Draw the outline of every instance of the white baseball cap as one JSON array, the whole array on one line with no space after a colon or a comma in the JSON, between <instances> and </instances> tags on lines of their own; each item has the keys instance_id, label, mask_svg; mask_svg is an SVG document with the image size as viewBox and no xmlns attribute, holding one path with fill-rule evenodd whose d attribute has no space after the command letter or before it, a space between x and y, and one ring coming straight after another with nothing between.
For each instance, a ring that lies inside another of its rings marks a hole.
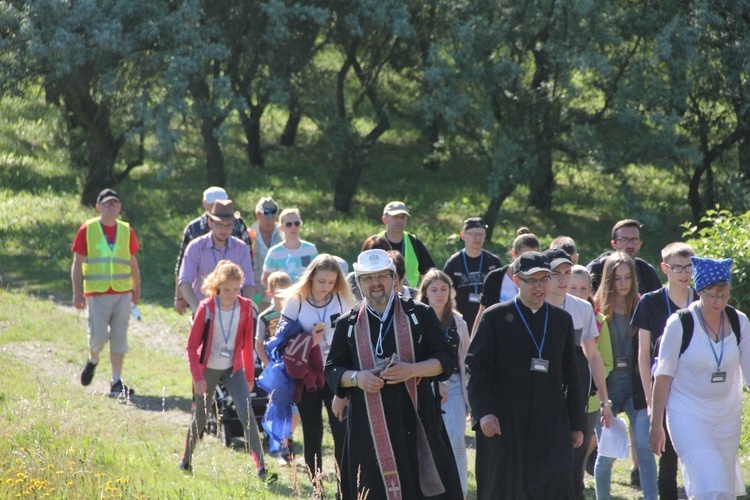
<instances>
[{"instance_id":1,"label":"white baseball cap","mask_svg":"<svg viewBox=\"0 0 750 500\"><path fill-rule=\"evenodd\" d=\"M364 274L368 274L375 273L379 271L389 270L395 273L396 269L392 259L388 256L387 252L381 249L370 249L359 254L357 261L353 265L355 276L358 277Z\"/></svg>"},{"instance_id":2,"label":"white baseball cap","mask_svg":"<svg viewBox=\"0 0 750 500\"><path fill-rule=\"evenodd\" d=\"M229 199L228 195L224 189L216 186L213 186L206 189L203 193L203 201L209 204L209 205L214 203L219 200L227 200Z\"/></svg>"}]
</instances>

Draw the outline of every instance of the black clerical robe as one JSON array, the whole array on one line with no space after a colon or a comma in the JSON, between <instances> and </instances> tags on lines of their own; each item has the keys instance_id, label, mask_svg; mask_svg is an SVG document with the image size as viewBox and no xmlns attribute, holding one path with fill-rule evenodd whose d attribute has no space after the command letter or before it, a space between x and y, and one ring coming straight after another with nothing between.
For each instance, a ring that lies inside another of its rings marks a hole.
<instances>
[{"instance_id":1,"label":"black clerical robe","mask_svg":"<svg viewBox=\"0 0 750 500\"><path fill-rule=\"evenodd\" d=\"M572 495L572 430L583 431L587 424L584 408L584 397L578 375L572 317L563 309L547 304L534 313L518 298L488 308L483 315L469 349L466 361L468 381L468 393L472 414L472 424L477 436L476 474L479 499L566 499ZM498 418L502 435L488 438L482 433L479 423L482 417L492 414ZM532 358L541 358L549 363L547 372L531 371Z\"/></svg>"},{"instance_id":2,"label":"black clerical robe","mask_svg":"<svg viewBox=\"0 0 750 500\"><path fill-rule=\"evenodd\" d=\"M360 388L344 388L340 386L341 376L346 370L360 370L360 363L353 339L348 337L351 315L356 316L359 306L338 319L326 365L325 372L329 386L340 397L350 396L347 420L347 431L340 468L341 488L344 499L356 499L361 492L369 490L368 499L388 499L378 464L363 393ZM452 449L439 412L440 402L433 391L432 382L436 380L447 380L453 372L456 361L436 315L433 310L421 303L405 306L410 299L399 298L403 306L418 320L415 325L410 317L416 362L433 358L439 360L444 372L435 378L422 378L417 386L418 414L422 421L437 469L446 491L443 495L430 498L461 499L463 495ZM409 499L424 498L420 490L416 433L416 413L404 383L390 385L386 384L381 391L388 431L393 448L402 489L400 498ZM397 350L392 321L383 339L383 358L388 358ZM380 323L373 315L367 312L370 323L371 341L376 345ZM387 317L384 324L390 324Z\"/></svg>"}]
</instances>

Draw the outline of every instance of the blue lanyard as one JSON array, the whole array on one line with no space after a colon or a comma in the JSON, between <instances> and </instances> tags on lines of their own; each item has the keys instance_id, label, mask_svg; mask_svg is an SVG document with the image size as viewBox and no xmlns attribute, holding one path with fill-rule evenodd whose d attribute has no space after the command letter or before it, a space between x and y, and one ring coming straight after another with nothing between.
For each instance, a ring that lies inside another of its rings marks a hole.
<instances>
[{"instance_id":1,"label":"blue lanyard","mask_svg":"<svg viewBox=\"0 0 750 500\"><path fill-rule=\"evenodd\" d=\"M672 312L671 307L671 300L668 294L668 290L666 286L662 289L664 290L665 300L667 306L668 312L668 316L671 316ZM686 307L689 306L690 302L690 291L688 288L688 291L686 301Z\"/></svg>"},{"instance_id":2,"label":"blue lanyard","mask_svg":"<svg viewBox=\"0 0 750 500\"><path fill-rule=\"evenodd\" d=\"M218 263L218 260L216 254L215 247L211 246L212 255L215 263L215 267ZM226 259L226 255L227 249L229 242L227 241L224 246L222 256L222 260Z\"/></svg>"},{"instance_id":3,"label":"blue lanyard","mask_svg":"<svg viewBox=\"0 0 750 500\"><path fill-rule=\"evenodd\" d=\"M383 318L388 316L394 303L394 293L392 293L388 304L382 316L378 314L375 310L371 308L369 304L366 304L366 309L379 320L380 324L378 339L375 345L375 354L378 356L383 356L384 351L383 346L383 342L393 322L393 314L391 315L387 325L383 328L385 323Z\"/></svg>"},{"instance_id":4,"label":"blue lanyard","mask_svg":"<svg viewBox=\"0 0 750 500\"><path fill-rule=\"evenodd\" d=\"M218 297L216 297L216 307L218 311L219 321L222 334L224 341L224 345L227 346L228 344L229 338L231 335L234 315L236 307L237 299L235 299L232 306L232 310L230 318L229 328L226 331L223 326L222 313L220 307Z\"/></svg>"},{"instance_id":5,"label":"blue lanyard","mask_svg":"<svg viewBox=\"0 0 750 500\"><path fill-rule=\"evenodd\" d=\"M484 251L480 251L480 259L477 274L480 280L480 282L473 282L470 270L469 269L466 256L466 251L465 248L462 252L463 262L465 271L470 284L473 284L474 288L474 294L479 292L478 288L481 283L481 276L483 267L483 261Z\"/></svg>"},{"instance_id":6,"label":"blue lanyard","mask_svg":"<svg viewBox=\"0 0 750 500\"><path fill-rule=\"evenodd\" d=\"M615 328L616 335L619 348L619 353L620 357L625 357L627 354L627 340L626 336L623 336L618 326L613 313L612 319L610 322Z\"/></svg>"},{"instance_id":7,"label":"blue lanyard","mask_svg":"<svg viewBox=\"0 0 750 500\"><path fill-rule=\"evenodd\" d=\"M318 312L320 308L317 304L317 303L315 299L311 294L312 301L315 308L316 316L318 317L319 321L325 323L328 328L328 323L324 320L326 319L327 307L328 302L326 302L324 298L324 304L323 313L321 316Z\"/></svg>"},{"instance_id":8,"label":"blue lanyard","mask_svg":"<svg viewBox=\"0 0 750 500\"><path fill-rule=\"evenodd\" d=\"M725 336L724 323L724 315L722 310L720 323L721 337L721 345L720 354L718 357L714 348L714 343L711 339L709 334L708 336L708 340L715 360L717 364L717 372L720 371L720 366L723 359L724 349L724 340ZM709 332L708 325L707 325L700 309L700 307L696 308L703 327L707 334Z\"/></svg>"},{"instance_id":9,"label":"blue lanyard","mask_svg":"<svg viewBox=\"0 0 750 500\"><path fill-rule=\"evenodd\" d=\"M518 304L518 296L515 296L514 303L519 315L537 350L539 359L543 359L542 356L542 352L546 338L547 329L548 321L548 307L546 303L544 304L545 310L545 317L543 333L541 344L537 343L536 339L535 339L531 329L528 324Z\"/></svg>"}]
</instances>

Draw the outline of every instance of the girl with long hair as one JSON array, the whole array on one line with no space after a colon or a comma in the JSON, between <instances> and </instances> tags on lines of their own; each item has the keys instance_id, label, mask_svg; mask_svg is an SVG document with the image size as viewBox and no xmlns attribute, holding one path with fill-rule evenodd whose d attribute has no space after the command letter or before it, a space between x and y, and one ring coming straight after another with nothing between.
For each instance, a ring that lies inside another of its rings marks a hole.
<instances>
[{"instance_id":1,"label":"girl with long hair","mask_svg":"<svg viewBox=\"0 0 750 500\"><path fill-rule=\"evenodd\" d=\"M330 349L336 319L351 308L355 302L339 263L331 254L319 254L309 265L297 283L283 291L284 300L282 314L286 320L295 321L300 325L302 331L311 334L313 349L319 349L324 365ZM321 454L323 431L322 406L325 405L334 439L336 461L340 461L345 431L343 420L346 401L336 398L325 382L321 365L314 368L315 372L305 376L316 380L312 387L306 384L297 403L300 415L303 433L305 461L311 476L314 480L322 468L322 458Z\"/></svg>"},{"instance_id":2,"label":"girl with long hair","mask_svg":"<svg viewBox=\"0 0 750 500\"><path fill-rule=\"evenodd\" d=\"M635 262L631 257L622 252L614 252L606 260L604 264L601 283L594 297L595 308L602 316L609 329L614 366L607 379L607 388L613 415L624 411L628 417L633 434L634 445L639 463L639 472L642 491L646 500L657 499L657 481L656 462L648 441L649 424L643 389L638 372L637 353L637 329L631 325L631 319L639 298ZM605 500L610 498L611 484L611 472L615 458L598 455L594 468L597 500ZM597 425L597 440L601 441L601 426Z\"/></svg>"},{"instance_id":3,"label":"girl with long hair","mask_svg":"<svg viewBox=\"0 0 750 500\"><path fill-rule=\"evenodd\" d=\"M443 272L433 268L424 275L420 286L418 300L432 307L436 313L458 362L454 372L448 380L440 383L443 397L443 418L456 461L464 497L468 495L468 467L465 438L466 423L469 407L466 385L467 380L464 360L467 354L470 341L467 324L455 308L455 291L452 286L452 280Z\"/></svg>"}]
</instances>

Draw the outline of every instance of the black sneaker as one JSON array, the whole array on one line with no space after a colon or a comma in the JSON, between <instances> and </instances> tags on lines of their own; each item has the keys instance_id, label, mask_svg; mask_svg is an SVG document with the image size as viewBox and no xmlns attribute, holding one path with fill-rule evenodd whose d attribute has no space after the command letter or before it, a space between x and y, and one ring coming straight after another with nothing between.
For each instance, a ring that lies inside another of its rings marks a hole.
<instances>
[{"instance_id":1,"label":"black sneaker","mask_svg":"<svg viewBox=\"0 0 750 500\"><path fill-rule=\"evenodd\" d=\"M82 386L88 386L91 382L94 376L95 371L97 364L90 362L92 361L87 361L87 362L81 374L80 379Z\"/></svg>"},{"instance_id":2,"label":"black sneaker","mask_svg":"<svg viewBox=\"0 0 750 500\"><path fill-rule=\"evenodd\" d=\"M121 396L125 398L129 398L130 396L134 395L135 391L131 388L123 384L121 380L119 380L111 385L110 394L111 397L119 397Z\"/></svg>"},{"instance_id":3,"label":"black sneaker","mask_svg":"<svg viewBox=\"0 0 750 500\"><path fill-rule=\"evenodd\" d=\"M272 484L278 481L278 476L275 472L268 473L265 468L260 468L258 472L259 479L263 482L267 484Z\"/></svg>"},{"instance_id":4,"label":"black sneaker","mask_svg":"<svg viewBox=\"0 0 750 500\"><path fill-rule=\"evenodd\" d=\"M193 470L191 464L183 461L181 461L179 465L179 469L183 472L187 474L192 474Z\"/></svg>"},{"instance_id":5,"label":"black sneaker","mask_svg":"<svg viewBox=\"0 0 750 500\"><path fill-rule=\"evenodd\" d=\"M631 482L631 486L635 488L640 489L641 487L640 477L638 468L631 470L630 477Z\"/></svg>"}]
</instances>

